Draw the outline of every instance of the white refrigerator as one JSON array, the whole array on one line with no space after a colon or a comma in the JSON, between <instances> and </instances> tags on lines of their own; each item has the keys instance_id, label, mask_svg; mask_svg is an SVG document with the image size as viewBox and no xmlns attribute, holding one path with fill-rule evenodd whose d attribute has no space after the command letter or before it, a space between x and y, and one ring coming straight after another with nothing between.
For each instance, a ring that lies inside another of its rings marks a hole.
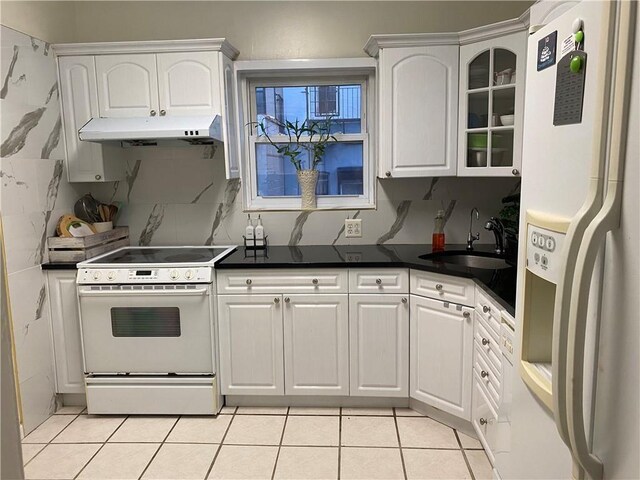
<instances>
[{"instance_id":1,"label":"white refrigerator","mask_svg":"<svg viewBox=\"0 0 640 480\"><path fill-rule=\"evenodd\" d=\"M500 479L556 479L579 478L640 479L640 317L638 305L640 290L640 182L639 59L637 1L583 1L530 35L528 42L524 123L518 291L516 306L516 345L512 384L512 397L506 416L510 424L510 439L495 455L495 472Z\"/></svg>"}]
</instances>

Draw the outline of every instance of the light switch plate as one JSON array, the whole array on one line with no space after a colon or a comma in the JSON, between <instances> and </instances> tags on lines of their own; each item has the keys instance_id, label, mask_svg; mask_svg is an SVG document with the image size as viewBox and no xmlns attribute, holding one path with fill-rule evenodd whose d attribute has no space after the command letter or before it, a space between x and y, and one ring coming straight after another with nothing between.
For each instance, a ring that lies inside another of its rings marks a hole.
<instances>
[{"instance_id":1,"label":"light switch plate","mask_svg":"<svg viewBox=\"0 0 640 480\"><path fill-rule=\"evenodd\" d=\"M345 219L345 238L362 238L362 219Z\"/></svg>"}]
</instances>

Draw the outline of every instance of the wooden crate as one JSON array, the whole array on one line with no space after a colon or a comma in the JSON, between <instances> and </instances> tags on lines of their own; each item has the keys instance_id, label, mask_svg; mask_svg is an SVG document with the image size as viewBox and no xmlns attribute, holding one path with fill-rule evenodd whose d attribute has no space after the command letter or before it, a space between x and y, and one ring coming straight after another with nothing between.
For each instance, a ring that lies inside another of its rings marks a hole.
<instances>
[{"instance_id":1,"label":"wooden crate","mask_svg":"<svg viewBox=\"0 0 640 480\"><path fill-rule=\"evenodd\" d=\"M130 245L129 236L129 227L115 227L115 228L106 232L93 234L89 236L77 238L49 237L47 240L49 251L49 262L78 262L92 258L115 249Z\"/></svg>"}]
</instances>

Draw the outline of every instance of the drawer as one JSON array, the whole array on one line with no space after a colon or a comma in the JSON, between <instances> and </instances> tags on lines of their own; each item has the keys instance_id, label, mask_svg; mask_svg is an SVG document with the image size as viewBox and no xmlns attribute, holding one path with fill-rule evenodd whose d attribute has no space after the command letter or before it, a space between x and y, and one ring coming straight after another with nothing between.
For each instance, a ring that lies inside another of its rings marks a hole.
<instances>
[{"instance_id":1,"label":"drawer","mask_svg":"<svg viewBox=\"0 0 640 480\"><path fill-rule=\"evenodd\" d=\"M475 308L482 318L486 322L487 326L496 337L499 337L500 333L501 317L502 308L494 302L481 290L477 288L476 295L476 303Z\"/></svg>"},{"instance_id":2,"label":"drawer","mask_svg":"<svg viewBox=\"0 0 640 480\"><path fill-rule=\"evenodd\" d=\"M410 293L462 305L471 306L475 305L475 283L468 279L417 270L411 270L410 287Z\"/></svg>"},{"instance_id":3,"label":"drawer","mask_svg":"<svg viewBox=\"0 0 640 480\"><path fill-rule=\"evenodd\" d=\"M311 271L309 269L265 270L257 269L253 270L244 270L222 271L217 272L217 294L228 294L269 293L275 294L282 293L348 293L348 273L346 269L319 269Z\"/></svg>"},{"instance_id":4,"label":"drawer","mask_svg":"<svg viewBox=\"0 0 640 480\"><path fill-rule=\"evenodd\" d=\"M495 338L488 334L482 323L476 320L474 332L474 337L477 347L484 356L486 358L495 366L498 372L500 371L502 362L501 357L501 351L499 343L500 340Z\"/></svg>"},{"instance_id":5,"label":"drawer","mask_svg":"<svg viewBox=\"0 0 640 480\"><path fill-rule=\"evenodd\" d=\"M384 269L380 270L370 269L349 269L349 293L388 293L409 294L409 274L407 269Z\"/></svg>"},{"instance_id":6,"label":"drawer","mask_svg":"<svg viewBox=\"0 0 640 480\"><path fill-rule=\"evenodd\" d=\"M474 353L474 370L478 380L487 392L495 410L497 411L500 399L499 390L500 392L500 381L496 374L494 369L490 367L488 363L477 350ZM485 371L487 375L483 377L482 374Z\"/></svg>"},{"instance_id":7,"label":"drawer","mask_svg":"<svg viewBox=\"0 0 640 480\"><path fill-rule=\"evenodd\" d=\"M492 436L491 434L497 422L497 411L494 407L489 399L486 391L483 387L479 375L474 375L473 382L472 413L472 424L485 451L491 463L495 463L495 458L493 453Z\"/></svg>"}]
</instances>

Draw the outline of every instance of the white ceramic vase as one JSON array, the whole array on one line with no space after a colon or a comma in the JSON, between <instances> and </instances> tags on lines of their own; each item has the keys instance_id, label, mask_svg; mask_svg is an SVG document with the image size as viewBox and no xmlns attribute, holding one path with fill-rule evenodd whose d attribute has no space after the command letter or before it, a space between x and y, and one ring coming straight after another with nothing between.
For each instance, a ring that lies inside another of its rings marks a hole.
<instances>
[{"instance_id":1,"label":"white ceramic vase","mask_svg":"<svg viewBox=\"0 0 640 480\"><path fill-rule=\"evenodd\" d=\"M299 170L297 173L298 180L301 192L301 210L312 210L317 208L317 202L316 192L318 177L318 170Z\"/></svg>"}]
</instances>

